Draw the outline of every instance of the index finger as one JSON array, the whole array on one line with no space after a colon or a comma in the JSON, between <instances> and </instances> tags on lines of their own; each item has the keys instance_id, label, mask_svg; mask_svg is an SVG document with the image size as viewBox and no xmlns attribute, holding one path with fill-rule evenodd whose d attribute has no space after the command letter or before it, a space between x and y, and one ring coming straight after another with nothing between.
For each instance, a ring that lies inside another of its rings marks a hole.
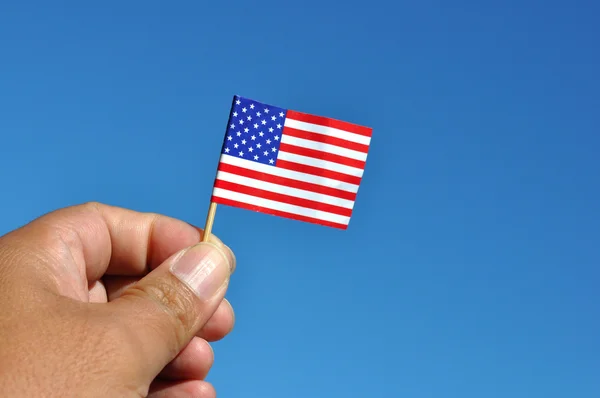
<instances>
[{"instance_id":1,"label":"index finger","mask_svg":"<svg viewBox=\"0 0 600 398\"><path fill-rule=\"evenodd\" d=\"M29 250L37 250L41 247L48 253L49 261L63 258L65 252L77 266L79 272L84 273L89 281L97 280L105 274L112 275L135 276L144 275L175 253L201 241L203 231L183 221L155 213L144 213L94 202L62 209L43 215L13 234L28 239L19 239L21 245L30 245ZM218 244L223 245L217 238L211 235L211 240ZM233 257L230 250L224 251Z\"/></svg>"}]
</instances>

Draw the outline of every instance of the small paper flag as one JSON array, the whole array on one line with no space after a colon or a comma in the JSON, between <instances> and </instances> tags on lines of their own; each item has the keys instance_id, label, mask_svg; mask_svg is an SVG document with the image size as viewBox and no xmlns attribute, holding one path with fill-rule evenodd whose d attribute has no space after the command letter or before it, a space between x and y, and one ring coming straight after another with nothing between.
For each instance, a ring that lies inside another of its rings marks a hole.
<instances>
[{"instance_id":1,"label":"small paper flag","mask_svg":"<svg viewBox=\"0 0 600 398\"><path fill-rule=\"evenodd\" d=\"M211 202L341 229L347 229L363 174L373 129L351 123L281 108L235 95L232 106L212 194Z\"/></svg>"}]
</instances>

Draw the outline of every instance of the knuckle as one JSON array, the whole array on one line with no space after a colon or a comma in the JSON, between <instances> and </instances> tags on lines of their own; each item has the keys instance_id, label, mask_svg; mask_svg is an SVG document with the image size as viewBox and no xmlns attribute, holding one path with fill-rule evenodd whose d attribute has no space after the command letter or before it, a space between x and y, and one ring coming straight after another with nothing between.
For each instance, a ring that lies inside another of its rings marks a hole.
<instances>
[{"instance_id":1,"label":"knuckle","mask_svg":"<svg viewBox=\"0 0 600 398\"><path fill-rule=\"evenodd\" d=\"M194 308L194 299L191 294L186 293L170 280L157 279L151 284L136 284L130 287L125 294L135 296L144 299L157 309L153 311L148 311L149 316L157 316L157 322L149 322L149 324L158 325L159 332L163 334L167 343L171 341L175 342L174 347L181 347L185 345L195 326L196 320Z\"/></svg>"},{"instance_id":2,"label":"knuckle","mask_svg":"<svg viewBox=\"0 0 600 398\"><path fill-rule=\"evenodd\" d=\"M76 249L81 250L82 245L81 238L77 230L71 225L67 223L56 223L51 226L50 230L55 233L49 234L49 239L53 239L52 246L59 244L64 247L68 248L72 248Z\"/></svg>"},{"instance_id":3,"label":"knuckle","mask_svg":"<svg viewBox=\"0 0 600 398\"><path fill-rule=\"evenodd\" d=\"M81 204L80 207L85 210L90 210L96 212L100 212L103 206L105 206L101 203L96 201L89 201Z\"/></svg>"},{"instance_id":4,"label":"knuckle","mask_svg":"<svg viewBox=\"0 0 600 398\"><path fill-rule=\"evenodd\" d=\"M151 222L156 222L162 215L158 213L154 212L147 212L143 214L147 217L147 218L151 220Z\"/></svg>"}]
</instances>

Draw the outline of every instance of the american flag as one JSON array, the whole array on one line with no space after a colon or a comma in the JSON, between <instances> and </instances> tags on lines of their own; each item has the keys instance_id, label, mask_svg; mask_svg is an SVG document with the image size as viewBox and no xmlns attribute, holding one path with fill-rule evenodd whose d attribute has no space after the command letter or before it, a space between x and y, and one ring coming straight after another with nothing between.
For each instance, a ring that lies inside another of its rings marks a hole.
<instances>
[{"instance_id":1,"label":"american flag","mask_svg":"<svg viewBox=\"0 0 600 398\"><path fill-rule=\"evenodd\" d=\"M277 107L235 95L233 102L212 195L212 202L342 229L348 226L363 173L371 139L372 129L354 124Z\"/></svg>"}]
</instances>

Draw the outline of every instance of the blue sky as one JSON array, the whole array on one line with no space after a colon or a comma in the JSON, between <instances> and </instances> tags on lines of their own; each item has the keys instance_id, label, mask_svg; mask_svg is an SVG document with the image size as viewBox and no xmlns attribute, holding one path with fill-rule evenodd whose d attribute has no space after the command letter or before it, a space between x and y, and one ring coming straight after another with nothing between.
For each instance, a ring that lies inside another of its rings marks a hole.
<instances>
[{"instance_id":1,"label":"blue sky","mask_svg":"<svg viewBox=\"0 0 600 398\"><path fill-rule=\"evenodd\" d=\"M214 231L235 249L239 264L228 295L237 312L236 330L215 346L216 363L209 377L221 397L457 397L464 398L597 397L600 393L600 314L598 284L600 277L600 159L599 5L591 1L470 1L368 2L323 0L286 3L267 0L216 2L105 1L101 2L3 2L0 6L0 171L2 182L0 233L6 232L51 209L93 200L143 211L157 211L203 225L232 96L237 94L286 108L327 116L373 127L373 139L365 174L348 231L340 231L228 207L219 207Z\"/></svg>"}]
</instances>

